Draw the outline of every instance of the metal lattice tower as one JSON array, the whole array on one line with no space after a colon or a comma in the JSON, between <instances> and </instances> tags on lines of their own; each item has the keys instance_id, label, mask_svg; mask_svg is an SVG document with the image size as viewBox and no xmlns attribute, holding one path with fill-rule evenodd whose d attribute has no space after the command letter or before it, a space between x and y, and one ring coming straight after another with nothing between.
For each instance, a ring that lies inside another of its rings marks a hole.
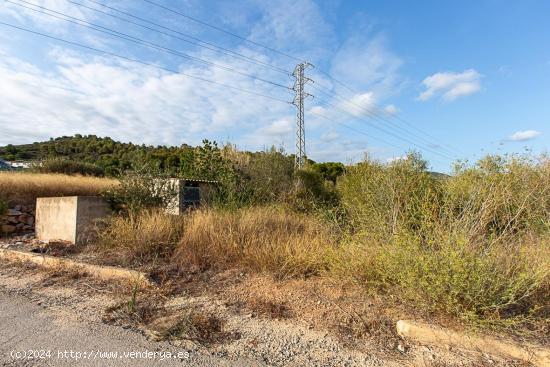
<instances>
[{"instance_id":1,"label":"metal lattice tower","mask_svg":"<svg viewBox=\"0 0 550 367\"><path fill-rule=\"evenodd\" d=\"M311 95L305 92L305 85L310 79L304 76L305 70L313 66L309 63L303 62L296 66L292 75L296 79L293 88L295 92L295 97L292 103L297 107L296 124L297 122L296 141L295 167L299 169L304 168L306 161L305 138L304 113L304 99Z\"/></svg>"}]
</instances>

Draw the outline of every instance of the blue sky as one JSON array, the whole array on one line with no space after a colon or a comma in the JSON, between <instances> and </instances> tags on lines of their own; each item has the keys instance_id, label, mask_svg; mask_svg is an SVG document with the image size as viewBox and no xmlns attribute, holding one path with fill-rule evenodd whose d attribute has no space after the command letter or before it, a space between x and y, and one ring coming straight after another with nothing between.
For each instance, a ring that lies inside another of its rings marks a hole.
<instances>
[{"instance_id":1,"label":"blue sky","mask_svg":"<svg viewBox=\"0 0 550 367\"><path fill-rule=\"evenodd\" d=\"M453 159L476 159L493 152L546 152L550 139L550 21L550 1L317 1L310 0L244 1L154 0L163 5L315 65L306 75L316 82L307 91L316 96L306 102L306 147L309 158L319 161L357 162L366 154L383 161L397 159L410 149L420 150L436 170L447 172ZM32 142L62 135L94 134L137 143L178 145L199 143L203 138L236 144L241 149L260 150L275 144L294 152L295 109L292 105L221 86L223 84L288 101L292 100L292 91L248 77L252 76L290 87L293 81L283 72L180 40L184 34L284 70L292 70L297 61L162 9L141 0L97 1L167 28L159 28L85 0L73 1L158 29L173 36L152 31L63 0L11 0L0 5L0 21L220 83L214 84L73 46L0 25L0 144ZM14 3L45 8L153 43L157 49L140 45L23 8ZM182 54L205 60L208 64L187 59ZM176 52L159 52L158 45Z\"/></svg>"}]
</instances>

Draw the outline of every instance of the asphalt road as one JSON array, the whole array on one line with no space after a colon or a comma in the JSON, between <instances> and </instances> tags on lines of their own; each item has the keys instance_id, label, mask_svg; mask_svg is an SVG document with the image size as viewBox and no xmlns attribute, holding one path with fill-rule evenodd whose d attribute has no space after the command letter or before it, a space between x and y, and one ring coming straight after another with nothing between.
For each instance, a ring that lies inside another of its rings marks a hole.
<instances>
[{"instance_id":1,"label":"asphalt road","mask_svg":"<svg viewBox=\"0 0 550 367\"><path fill-rule=\"evenodd\" d=\"M134 331L100 323L89 323L81 321L70 315L45 309L25 297L7 293L0 289L0 366L243 366L261 366L262 364L252 361L231 361L194 352L187 354L187 350L167 344L149 341L142 335Z\"/></svg>"}]
</instances>

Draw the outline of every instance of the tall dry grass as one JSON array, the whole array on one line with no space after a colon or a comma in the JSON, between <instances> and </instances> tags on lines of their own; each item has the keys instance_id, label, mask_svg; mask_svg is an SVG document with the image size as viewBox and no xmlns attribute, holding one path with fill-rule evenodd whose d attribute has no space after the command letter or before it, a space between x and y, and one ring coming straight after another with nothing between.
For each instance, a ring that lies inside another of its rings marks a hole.
<instances>
[{"instance_id":1,"label":"tall dry grass","mask_svg":"<svg viewBox=\"0 0 550 367\"><path fill-rule=\"evenodd\" d=\"M45 174L18 172L0 172L0 200L7 202L31 204L34 203L37 197L70 196L82 195L83 196L97 195L105 190L118 184L117 180L112 179L91 177L71 176L60 174Z\"/></svg>"},{"instance_id":2,"label":"tall dry grass","mask_svg":"<svg viewBox=\"0 0 550 367\"><path fill-rule=\"evenodd\" d=\"M306 276L320 273L326 266L325 253L329 247L334 245L334 241L325 225L313 218L274 207L255 207L233 211L222 211L206 210L196 211L188 218L183 236L176 250L175 257L180 263L191 263L203 268L212 267L223 268L241 266L255 271L275 273L279 276Z\"/></svg>"},{"instance_id":3,"label":"tall dry grass","mask_svg":"<svg viewBox=\"0 0 550 367\"><path fill-rule=\"evenodd\" d=\"M137 266L158 260L164 262L169 261L178 242L183 235L184 225L184 217L167 214L160 210L144 210L137 212L130 212L126 215L117 215L108 220L104 228L100 228L99 237L99 248L105 259L118 264Z\"/></svg>"}]
</instances>

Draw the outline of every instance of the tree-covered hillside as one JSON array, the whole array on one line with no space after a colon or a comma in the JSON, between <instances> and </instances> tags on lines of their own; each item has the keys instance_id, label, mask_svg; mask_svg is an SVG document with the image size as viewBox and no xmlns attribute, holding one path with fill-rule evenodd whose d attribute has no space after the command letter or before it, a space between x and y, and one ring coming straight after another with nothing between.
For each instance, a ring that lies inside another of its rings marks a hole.
<instances>
[{"instance_id":1,"label":"tree-covered hillside","mask_svg":"<svg viewBox=\"0 0 550 367\"><path fill-rule=\"evenodd\" d=\"M93 164L100 167L108 175L116 175L139 164L154 163L164 170L177 171L184 169L186 164L192 159L196 148L186 145L180 147L150 146L118 142L108 137L103 138L93 135L83 136L78 134L72 137L61 137L42 142L36 142L32 144L18 145L8 145L0 148L0 158L7 160L43 160L57 158L62 158L75 161Z\"/></svg>"}]
</instances>

